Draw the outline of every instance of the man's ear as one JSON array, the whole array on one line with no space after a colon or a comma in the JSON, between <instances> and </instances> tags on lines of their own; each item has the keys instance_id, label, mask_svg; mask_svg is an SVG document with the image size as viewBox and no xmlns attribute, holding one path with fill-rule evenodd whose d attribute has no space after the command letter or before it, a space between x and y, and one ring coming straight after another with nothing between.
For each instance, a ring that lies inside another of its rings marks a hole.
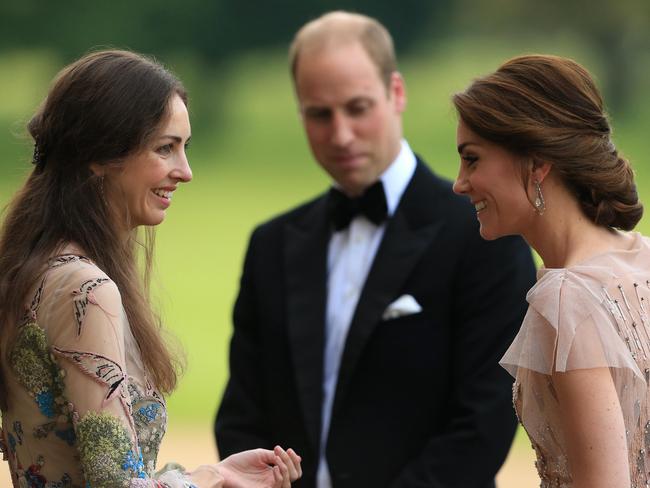
<instances>
[{"instance_id":1,"label":"man's ear","mask_svg":"<svg viewBox=\"0 0 650 488\"><path fill-rule=\"evenodd\" d=\"M394 97L395 103L395 108L398 113L402 113L406 109L407 100L405 84L404 79L398 71L395 71L391 74L390 87L391 96Z\"/></svg>"}]
</instances>

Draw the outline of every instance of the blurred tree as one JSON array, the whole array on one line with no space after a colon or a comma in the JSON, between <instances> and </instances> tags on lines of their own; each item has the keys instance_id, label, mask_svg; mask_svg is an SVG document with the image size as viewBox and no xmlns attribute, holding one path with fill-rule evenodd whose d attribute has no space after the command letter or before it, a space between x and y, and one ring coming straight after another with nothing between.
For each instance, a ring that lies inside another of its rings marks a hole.
<instances>
[{"instance_id":1,"label":"blurred tree","mask_svg":"<svg viewBox=\"0 0 650 488\"><path fill-rule=\"evenodd\" d=\"M400 49L406 48L423 33L423 29L432 25L432 19L438 19L436 32L441 32L447 23L442 20L446 12L450 11L452 0L423 1L419 0L402 0L398 9L391 0L345 0L334 2L327 0L278 0L273 2L262 0L186 0L182 2L160 2L156 0L93 2L70 0L64 3L44 0L21 0L21 2L3 2L0 6L0 45L4 48L46 47L61 54L67 61L92 47L116 45L154 54L163 55L178 51L198 53L207 63L218 63L246 49L288 44L294 32L307 20L331 9L344 9L363 12L378 18L391 30Z\"/></svg>"},{"instance_id":2,"label":"blurred tree","mask_svg":"<svg viewBox=\"0 0 650 488\"><path fill-rule=\"evenodd\" d=\"M279 46L286 48L296 30L306 21L328 10L341 9L363 12L376 17L392 31L399 51L405 51L417 40L469 34L500 35L517 38L528 36L555 36L569 32L590 46L600 58L604 69L604 86L611 111L619 111L629 103L630 84L643 75L635 62L639 54L650 52L650 0L490 0L402 0L397 4L391 0L247 0L185 0L181 2L162 2L155 0L96 2L73 0L54 2L43 0L21 0L0 2L0 49L45 48L60 56L62 62L68 62L92 48L110 46L123 47L169 59L196 59L196 68L219 74L230 60L247 50ZM216 116L210 107L194 106L194 116L200 118Z\"/></svg>"},{"instance_id":3,"label":"blurred tree","mask_svg":"<svg viewBox=\"0 0 650 488\"><path fill-rule=\"evenodd\" d=\"M636 62L640 54L650 51L650 1L646 0L493 0L489 3L478 0L459 0L456 4L456 25L463 31L479 32L517 38L533 35L551 37L567 33L583 42L594 51L602 64L604 88L609 111L619 112L629 107L633 84L643 76Z\"/></svg>"},{"instance_id":4,"label":"blurred tree","mask_svg":"<svg viewBox=\"0 0 650 488\"><path fill-rule=\"evenodd\" d=\"M377 17L393 33L398 50L405 50L419 38L445 32L445 17L451 10L452 0L402 0L398 9L391 0L345 0L334 2L327 0L185 0L181 2L162 2L155 0L96 2L73 0L54 2L43 0L20 0L0 3L0 49L45 49L60 57L60 64L67 63L94 48L114 47L125 48L156 56L165 61L179 63L194 61L192 69L199 71L192 81L182 76L197 99L203 99L201 80L211 80L223 73L229 62L246 50L279 47L286 49L296 30L306 21L332 9L343 9L362 12ZM196 103L192 105L193 119L198 122L197 127L213 127L219 116L219 99L215 104ZM223 93L210 93L211 99L223 97Z\"/></svg>"}]
</instances>

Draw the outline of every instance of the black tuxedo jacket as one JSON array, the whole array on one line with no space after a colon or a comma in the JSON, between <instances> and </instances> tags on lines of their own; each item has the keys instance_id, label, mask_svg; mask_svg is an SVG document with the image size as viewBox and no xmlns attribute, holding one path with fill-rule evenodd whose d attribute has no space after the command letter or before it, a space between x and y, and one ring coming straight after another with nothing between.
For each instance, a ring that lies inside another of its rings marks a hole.
<instances>
[{"instance_id":1,"label":"black tuxedo jacket","mask_svg":"<svg viewBox=\"0 0 650 488\"><path fill-rule=\"evenodd\" d=\"M326 453L334 488L393 487L494 487L494 477L509 450L516 424L511 402L511 379L497 363L516 333L526 310L525 294L534 281L534 267L529 249L521 239L510 237L487 243L479 236L475 211L467 199L453 194L449 182L439 179L421 161L386 229L352 320L342 357ZM328 244L331 232L326 216L326 194L256 228L251 238L234 313L234 327L230 355L230 376L216 420L215 432L221 457L255 447L292 446L302 457L303 479L293 486L314 488L320 439ZM424 310L419 313L390 320L381 320L387 305L406 293L412 295Z\"/></svg>"}]
</instances>

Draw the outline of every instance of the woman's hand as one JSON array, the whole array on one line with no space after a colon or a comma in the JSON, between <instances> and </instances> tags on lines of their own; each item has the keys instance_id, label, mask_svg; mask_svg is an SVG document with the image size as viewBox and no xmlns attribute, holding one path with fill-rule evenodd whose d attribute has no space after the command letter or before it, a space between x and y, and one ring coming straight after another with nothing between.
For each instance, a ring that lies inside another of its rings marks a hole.
<instances>
[{"instance_id":1,"label":"woman's hand","mask_svg":"<svg viewBox=\"0 0 650 488\"><path fill-rule=\"evenodd\" d=\"M224 488L224 479L216 465L212 464L210 465L203 465L199 466L189 474L189 479L193 484L199 488Z\"/></svg>"},{"instance_id":2,"label":"woman's hand","mask_svg":"<svg viewBox=\"0 0 650 488\"><path fill-rule=\"evenodd\" d=\"M249 450L229 456L217 465L219 471L225 480L224 488L290 488L292 482L299 478L302 474L300 463L302 459L291 449L286 451L277 445L273 451L262 449Z\"/></svg>"},{"instance_id":3,"label":"woman's hand","mask_svg":"<svg viewBox=\"0 0 650 488\"><path fill-rule=\"evenodd\" d=\"M294 450L290 448L286 451L279 446L275 446L274 451L275 455L279 457L284 463L288 469L289 478L290 482L294 482L302 476L301 457L296 454Z\"/></svg>"}]
</instances>

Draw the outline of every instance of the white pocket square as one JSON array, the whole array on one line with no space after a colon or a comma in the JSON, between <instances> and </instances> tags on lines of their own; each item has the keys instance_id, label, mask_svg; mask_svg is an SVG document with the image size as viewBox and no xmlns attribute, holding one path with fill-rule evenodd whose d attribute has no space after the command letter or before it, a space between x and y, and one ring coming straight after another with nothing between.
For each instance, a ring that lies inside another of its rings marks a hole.
<instances>
[{"instance_id":1,"label":"white pocket square","mask_svg":"<svg viewBox=\"0 0 650 488\"><path fill-rule=\"evenodd\" d=\"M422 311L422 307L418 303L412 295L403 295L390 304L383 313L382 318L384 320L388 320L397 318L418 313Z\"/></svg>"}]
</instances>

